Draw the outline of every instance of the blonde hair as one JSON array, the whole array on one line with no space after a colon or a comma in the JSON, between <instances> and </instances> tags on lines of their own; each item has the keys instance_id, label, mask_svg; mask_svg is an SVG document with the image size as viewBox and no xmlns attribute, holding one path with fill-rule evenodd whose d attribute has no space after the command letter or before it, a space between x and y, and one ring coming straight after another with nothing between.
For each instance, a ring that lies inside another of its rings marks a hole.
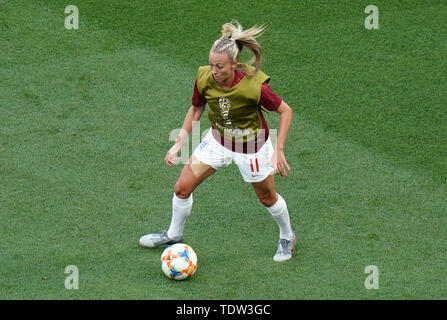
<instances>
[{"instance_id":1,"label":"blonde hair","mask_svg":"<svg viewBox=\"0 0 447 320\"><path fill-rule=\"evenodd\" d=\"M247 76L253 76L260 70L262 62L262 51L261 47L255 38L260 36L266 27L264 25L258 26L256 25L244 31L241 25L237 20L232 20L231 23L225 23L222 27L222 36L214 42L210 52L217 53L225 53L230 57L231 62L238 61L241 52L244 47L253 52L254 57L246 63L249 65L256 64L255 69L250 72Z\"/></svg>"}]
</instances>

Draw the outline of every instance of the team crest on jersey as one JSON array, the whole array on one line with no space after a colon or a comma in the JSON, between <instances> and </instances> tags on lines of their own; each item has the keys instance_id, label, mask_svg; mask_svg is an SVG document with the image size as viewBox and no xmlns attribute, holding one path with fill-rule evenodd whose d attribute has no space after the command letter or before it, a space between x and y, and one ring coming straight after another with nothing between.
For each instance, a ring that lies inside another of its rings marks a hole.
<instances>
[{"instance_id":1,"label":"team crest on jersey","mask_svg":"<svg viewBox=\"0 0 447 320\"><path fill-rule=\"evenodd\" d=\"M220 97L222 98L219 98L219 105L221 114L224 121L224 124L227 126L231 126L232 124L229 118L229 111L231 106L231 102L229 98L224 97Z\"/></svg>"}]
</instances>

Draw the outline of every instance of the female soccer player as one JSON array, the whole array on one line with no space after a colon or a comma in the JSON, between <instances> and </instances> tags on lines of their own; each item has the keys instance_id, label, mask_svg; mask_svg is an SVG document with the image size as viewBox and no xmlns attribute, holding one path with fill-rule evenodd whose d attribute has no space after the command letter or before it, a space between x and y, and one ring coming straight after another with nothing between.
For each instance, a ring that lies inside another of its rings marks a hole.
<instances>
[{"instance_id":1,"label":"female soccer player","mask_svg":"<svg viewBox=\"0 0 447 320\"><path fill-rule=\"evenodd\" d=\"M165 157L165 161L170 168L181 159L176 155L180 152L183 143L192 130L194 121L199 121L208 102L209 107L208 116L211 123L210 130L184 166L174 189L172 204L172 217L169 229L159 234L149 234L140 238L140 244L147 247L155 247L184 241L183 228L187 218L190 214L193 202L192 193L204 180L219 169L233 162L237 165L244 180L252 185L259 200L271 214L279 226L279 239L277 251L273 258L276 262L291 259L296 237L291 227L288 210L285 200L275 192L274 172L285 178L291 170L285 158L283 149L292 119L292 110L287 103L277 96L268 85L270 78L260 70L262 57L260 44L255 39L265 28L255 26L245 31L236 20L223 25L221 37L214 42L209 54L209 66L199 67L192 100L192 104L186 116L180 133L174 144ZM280 113L280 118L275 149L270 139L267 124L260 107ZM245 47L254 54L254 59L247 64L239 64L240 51Z\"/></svg>"}]
</instances>

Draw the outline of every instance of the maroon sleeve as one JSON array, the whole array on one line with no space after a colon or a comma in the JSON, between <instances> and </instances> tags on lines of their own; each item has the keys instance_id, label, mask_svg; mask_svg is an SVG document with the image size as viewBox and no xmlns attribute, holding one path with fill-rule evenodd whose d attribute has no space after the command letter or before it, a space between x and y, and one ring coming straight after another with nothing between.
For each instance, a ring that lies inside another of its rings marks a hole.
<instances>
[{"instance_id":1,"label":"maroon sleeve","mask_svg":"<svg viewBox=\"0 0 447 320\"><path fill-rule=\"evenodd\" d=\"M279 96L275 94L267 83L268 82L264 82L262 85L261 91L260 104L266 109L270 111L276 111L281 103L283 101L282 100Z\"/></svg>"},{"instance_id":2,"label":"maroon sleeve","mask_svg":"<svg viewBox=\"0 0 447 320\"><path fill-rule=\"evenodd\" d=\"M197 86L197 79L196 79L194 87L194 90L192 98L192 105L196 107L199 107L205 105L207 102L206 98L202 95L200 93Z\"/></svg>"}]
</instances>

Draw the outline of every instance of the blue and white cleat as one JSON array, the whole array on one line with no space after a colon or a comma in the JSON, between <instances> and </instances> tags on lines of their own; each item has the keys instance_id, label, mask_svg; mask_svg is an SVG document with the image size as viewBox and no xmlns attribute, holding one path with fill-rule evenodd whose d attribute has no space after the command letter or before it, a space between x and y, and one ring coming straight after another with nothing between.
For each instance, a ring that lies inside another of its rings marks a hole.
<instances>
[{"instance_id":1,"label":"blue and white cleat","mask_svg":"<svg viewBox=\"0 0 447 320\"><path fill-rule=\"evenodd\" d=\"M184 240L183 234L180 238L176 239L172 239L168 237L167 232L165 229L161 234L149 234L141 237L139 240L140 245L151 248L157 247L163 245L169 245L177 243L182 243Z\"/></svg>"},{"instance_id":2,"label":"blue and white cleat","mask_svg":"<svg viewBox=\"0 0 447 320\"><path fill-rule=\"evenodd\" d=\"M292 253L296 240L296 236L294 232L293 234L293 238L289 240L285 239L280 239L278 243L278 248L276 253L274 257L273 258L274 261L281 262L288 260L292 257Z\"/></svg>"}]
</instances>

